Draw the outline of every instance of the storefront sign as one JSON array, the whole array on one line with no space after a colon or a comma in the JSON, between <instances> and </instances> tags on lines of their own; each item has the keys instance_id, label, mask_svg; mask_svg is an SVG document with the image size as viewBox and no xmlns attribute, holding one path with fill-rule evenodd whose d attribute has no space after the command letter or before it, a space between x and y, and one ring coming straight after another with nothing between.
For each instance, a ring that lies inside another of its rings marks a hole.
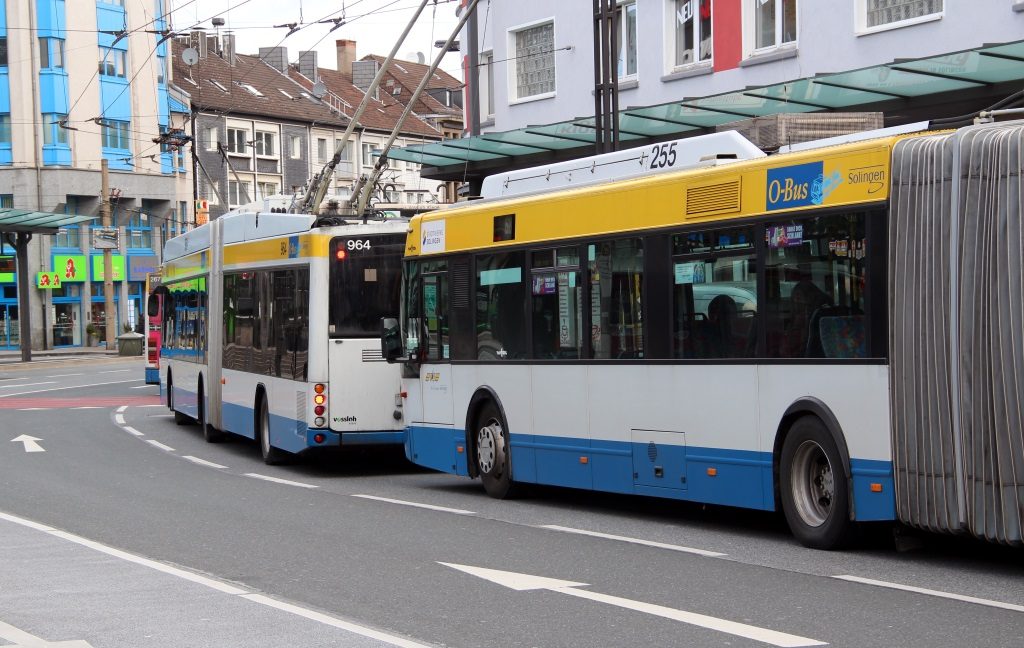
<instances>
[{"instance_id":1,"label":"storefront sign","mask_svg":"<svg viewBox=\"0 0 1024 648\"><path fill-rule=\"evenodd\" d=\"M10 256L0 256L0 283L14 283L16 279L15 268L16 265L15 258Z\"/></svg>"},{"instance_id":2,"label":"storefront sign","mask_svg":"<svg viewBox=\"0 0 1024 648\"><path fill-rule=\"evenodd\" d=\"M36 287L39 289L60 289L62 286L62 272L37 272Z\"/></svg>"},{"instance_id":3,"label":"storefront sign","mask_svg":"<svg viewBox=\"0 0 1024 648\"><path fill-rule=\"evenodd\" d=\"M128 258L128 281L145 281L148 274L155 272L159 270L159 265L155 255L130 255Z\"/></svg>"},{"instance_id":4,"label":"storefront sign","mask_svg":"<svg viewBox=\"0 0 1024 648\"><path fill-rule=\"evenodd\" d=\"M61 283L81 282L85 282L87 278L87 259L85 255L53 255L52 273L61 273Z\"/></svg>"},{"instance_id":5,"label":"storefront sign","mask_svg":"<svg viewBox=\"0 0 1024 648\"><path fill-rule=\"evenodd\" d=\"M111 255L112 259L112 281L124 281L126 272L125 263L125 257L122 255ZM104 255L92 255L92 281L104 281Z\"/></svg>"}]
</instances>

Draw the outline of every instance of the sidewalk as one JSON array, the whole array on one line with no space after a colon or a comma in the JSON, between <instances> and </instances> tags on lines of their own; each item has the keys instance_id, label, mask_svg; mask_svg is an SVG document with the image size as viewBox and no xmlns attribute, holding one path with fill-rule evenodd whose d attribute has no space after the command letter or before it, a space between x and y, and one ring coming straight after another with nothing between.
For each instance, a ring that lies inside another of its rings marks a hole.
<instances>
[{"instance_id":1,"label":"sidewalk","mask_svg":"<svg viewBox=\"0 0 1024 648\"><path fill-rule=\"evenodd\" d=\"M108 351L104 345L97 347L76 347L42 350L31 350L32 361L51 361L57 359L109 358L118 357L116 347ZM20 350L0 351L0 365L15 364L22 364Z\"/></svg>"}]
</instances>

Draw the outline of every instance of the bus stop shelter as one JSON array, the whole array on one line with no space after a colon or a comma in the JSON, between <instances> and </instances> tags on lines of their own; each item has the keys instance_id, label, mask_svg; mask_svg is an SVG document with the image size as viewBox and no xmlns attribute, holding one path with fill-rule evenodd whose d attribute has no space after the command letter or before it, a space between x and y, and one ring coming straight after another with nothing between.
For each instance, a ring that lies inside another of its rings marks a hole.
<instances>
[{"instance_id":1,"label":"bus stop shelter","mask_svg":"<svg viewBox=\"0 0 1024 648\"><path fill-rule=\"evenodd\" d=\"M94 216L71 215L22 209L4 208L0 210L0 239L12 247L16 253L17 295L18 293L21 358L24 362L31 361L31 309L29 305L29 292L28 245L34 235L55 235L61 227L95 220Z\"/></svg>"}]
</instances>

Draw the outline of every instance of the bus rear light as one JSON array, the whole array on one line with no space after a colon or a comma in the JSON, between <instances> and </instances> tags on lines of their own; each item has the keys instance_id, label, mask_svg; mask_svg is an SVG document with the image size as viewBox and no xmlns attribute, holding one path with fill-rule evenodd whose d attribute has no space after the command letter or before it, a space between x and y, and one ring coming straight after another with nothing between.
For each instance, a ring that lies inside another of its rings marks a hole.
<instances>
[{"instance_id":1,"label":"bus rear light","mask_svg":"<svg viewBox=\"0 0 1024 648\"><path fill-rule=\"evenodd\" d=\"M320 433L316 434L315 434L313 438L316 443L323 443L325 439L325 435Z\"/></svg>"},{"instance_id":2,"label":"bus rear light","mask_svg":"<svg viewBox=\"0 0 1024 648\"><path fill-rule=\"evenodd\" d=\"M323 405L326 401L326 397L322 394L318 394L314 396L314 403L317 405Z\"/></svg>"},{"instance_id":3,"label":"bus rear light","mask_svg":"<svg viewBox=\"0 0 1024 648\"><path fill-rule=\"evenodd\" d=\"M884 490L881 483L871 483L870 486L870 491L873 493L880 493Z\"/></svg>"},{"instance_id":4,"label":"bus rear light","mask_svg":"<svg viewBox=\"0 0 1024 648\"><path fill-rule=\"evenodd\" d=\"M318 383L314 385L314 390L316 394L322 394L324 393L326 389L326 385Z\"/></svg>"},{"instance_id":5,"label":"bus rear light","mask_svg":"<svg viewBox=\"0 0 1024 648\"><path fill-rule=\"evenodd\" d=\"M326 408L322 405L318 405L314 407L314 412L317 417L322 416L325 412Z\"/></svg>"},{"instance_id":6,"label":"bus rear light","mask_svg":"<svg viewBox=\"0 0 1024 648\"><path fill-rule=\"evenodd\" d=\"M317 417L314 422L315 427L321 428L326 426L326 420L322 417Z\"/></svg>"},{"instance_id":7,"label":"bus rear light","mask_svg":"<svg viewBox=\"0 0 1024 648\"><path fill-rule=\"evenodd\" d=\"M707 475L711 477L715 477L718 473L717 468L712 467L708 467L710 468L707 468Z\"/></svg>"},{"instance_id":8,"label":"bus rear light","mask_svg":"<svg viewBox=\"0 0 1024 648\"><path fill-rule=\"evenodd\" d=\"M337 249L336 256L337 260L341 261L345 260L347 256L347 252L343 249L339 249L338 251Z\"/></svg>"}]
</instances>

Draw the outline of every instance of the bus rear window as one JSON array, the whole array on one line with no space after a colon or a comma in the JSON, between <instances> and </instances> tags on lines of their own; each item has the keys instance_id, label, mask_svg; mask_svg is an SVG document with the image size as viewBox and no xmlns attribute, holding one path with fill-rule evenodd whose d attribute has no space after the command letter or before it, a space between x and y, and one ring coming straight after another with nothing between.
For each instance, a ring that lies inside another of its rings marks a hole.
<instances>
[{"instance_id":1,"label":"bus rear window","mask_svg":"<svg viewBox=\"0 0 1024 648\"><path fill-rule=\"evenodd\" d=\"M329 330L330 337L375 337L379 335L379 322L382 317L397 315L399 311L401 276L401 261L405 245L405 234L340 237L332 239L330 251Z\"/></svg>"}]
</instances>

